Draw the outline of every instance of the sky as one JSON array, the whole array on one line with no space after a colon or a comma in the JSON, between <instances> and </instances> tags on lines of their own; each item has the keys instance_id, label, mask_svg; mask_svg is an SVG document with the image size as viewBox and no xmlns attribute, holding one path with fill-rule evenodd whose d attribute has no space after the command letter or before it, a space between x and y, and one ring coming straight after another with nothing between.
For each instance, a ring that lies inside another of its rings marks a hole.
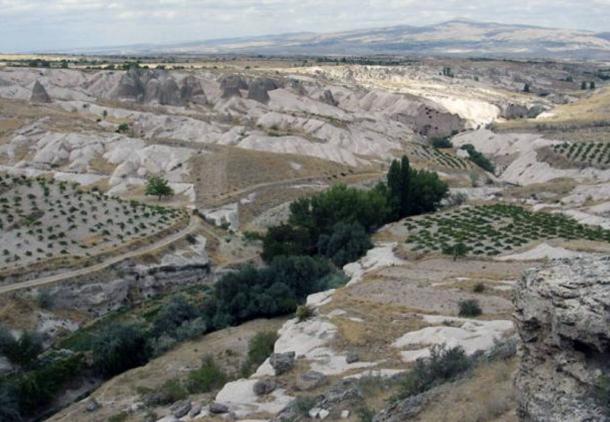
<instances>
[{"instance_id":1,"label":"sky","mask_svg":"<svg viewBox=\"0 0 610 422\"><path fill-rule=\"evenodd\" d=\"M167 43L295 32L330 32L405 24L410 25L427 25L457 18L504 23L515 23L610 32L610 0L330 0L0 0L0 53L56 51L76 48L112 46L145 43Z\"/></svg>"}]
</instances>

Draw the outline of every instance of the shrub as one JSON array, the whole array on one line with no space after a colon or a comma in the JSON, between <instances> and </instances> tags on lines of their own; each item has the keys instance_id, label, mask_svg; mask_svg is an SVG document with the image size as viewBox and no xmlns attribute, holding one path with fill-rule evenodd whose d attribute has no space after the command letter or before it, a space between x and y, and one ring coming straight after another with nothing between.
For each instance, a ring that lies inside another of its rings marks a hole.
<instances>
[{"instance_id":1,"label":"shrub","mask_svg":"<svg viewBox=\"0 0 610 422\"><path fill-rule=\"evenodd\" d=\"M473 290L474 293L483 293L485 290L485 284L481 282L479 282L474 285Z\"/></svg>"},{"instance_id":2,"label":"shrub","mask_svg":"<svg viewBox=\"0 0 610 422\"><path fill-rule=\"evenodd\" d=\"M480 306L478 301L473 299L469 299L467 300L463 300L458 303L459 309L459 317L476 317L482 314L482 310Z\"/></svg>"},{"instance_id":3,"label":"shrub","mask_svg":"<svg viewBox=\"0 0 610 422\"><path fill-rule=\"evenodd\" d=\"M223 370L217 365L211 356L207 356L203 358L201 367L194 371L190 372L187 381L187 389L192 394L197 394L210 392L214 389L222 387L225 384L227 377Z\"/></svg>"},{"instance_id":4,"label":"shrub","mask_svg":"<svg viewBox=\"0 0 610 422\"><path fill-rule=\"evenodd\" d=\"M4 355L10 362L21 367L28 367L36 360L38 356L43 350L42 339L38 334L26 331L17 339L13 337L11 333L4 327L0 327L0 354Z\"/></svg>"},{"instance_id":5,"label":"shrub","mask_svg":"<svg viewBox=\"0 0 610 422\"><path fill-rule=\"evenodd\" d=\"M187 390L181 382L177 379L170 379L162 384L156 391L148 392L144 400L149 405L168 405L187 398L189 394Z\"/></svg>"},{"instance_id":6,"label":"shrub","mask_svg":"<svg viewBox=\"0 0 610 422\"><path fill-rule=\"evenodd\" d=\"M110 376L118 374L132 368L145 364L148 360L151 353L144 330L140 327L133 325L121 325L120 324L110 326L100 333L98 337L94 340L92 345L93 363L95 368L104 376Z\"/></svg>"},{"instance_id":7,"label":"shrub","mask_svg":"<svg viewBox=\"0 0 610 422\"><path fill-rule=\"evenodd\" d=\"M491 161L481 153L477 151L473 145L469 144L465 144L460 148L467 151L469 155L470 160L480 167L484 170L494 174L495 171L495 167Z\"/></svg>"},{"instance_id":8,"label":"shrub","mask_svg":"<svg viewBox=\"0 0 610 422\"><path fill-rule=\"evenodd\" d=\"M278 337L276 332L270 331L264 331L256 334L249 342L248 355L242 367L242 375L247 376L251 373L252 369L261 365L273 352L275 343Z\"/></svg>"},{"instance_id":9,"label":"shrub","mask_svg":"<svg viewBox=\"0 0 610 422\"><path fill-rule=\"evenodd\" d=\"M450 139L446 137L435 137L437 138L433 138L431 143L434 148L441 149L446 149L453 148L453 145Z\"/></svg>"},{"instance_id":10,"label":"shrub","mask_svg":"<svg viewBox=\"0 0 610 422\"><path fill-rule=\"evenodd\" d=\"M466 355L464 351L460 346L448 349L445 345L434 345L431 350L430 358L421 358L417 360L414 367L405 377L402 381L398 398L403 399L410 396L422 393L445 382L453 380L466 371L472 366L472 362Z\"/></svg>"},{"instance_id":11,"label":"shrub","mask_svg":"<svg viewBox=\"0 0 610 422\"><path fill-rule=\"evenodd\" d=\"M295 315L300 323L310 318L314 315L314 309L311 307L307 305L299 305L296 310Z\"/></svg>"},{"instance_id":12,"label":"shrub","mask_svg":"<svg viewBox=\"0 0 610 422\"><path fill-rule=\"evenodd\" d=\"M162 306L153 322L153 331L157 337L163 334L175 337L175 334L178 328L186 322L193 320L199 315L195 307L191 304L182 296L174 296L169 302Z\"/></svg>"},{"instance_id":13,"label":"shrub","mask_svg":"<svg viewBox=\"0 0 610 422\"><path fill-rule=\"evenodd\" d=\"M4 383L0 383L0 421L22 421L21 413L19 408L19 404L14 387L6 382L2 382Z\"/></svg>"}]
</instances>

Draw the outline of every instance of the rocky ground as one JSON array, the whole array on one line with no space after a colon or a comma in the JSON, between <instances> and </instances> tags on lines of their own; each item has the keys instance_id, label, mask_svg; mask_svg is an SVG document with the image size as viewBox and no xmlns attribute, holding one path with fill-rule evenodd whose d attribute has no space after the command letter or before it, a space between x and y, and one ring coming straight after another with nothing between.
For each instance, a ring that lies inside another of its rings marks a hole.
<instances>
[{"instance_id":1,"label":"rocky ground","mask_svg":"<svg viewBox=\"0 0 610 422\"><path fill-rule=\"evenodd\" d=\"M118 226L129 222L130 200L135 200L149 239L164 239L166 226L193 224L192 231L166 245L81 277L1 295L0 321L17 331L33 328L44 334L48 344L70 337L99 318L191 286L209 284L230 267L257 260L260 244L244 233L263 230L286 219L289 202L341 182L367 188L382 177L391 158L407 154L414 167L434 170L450 184L452 194L441 213L399 221L375 233L375 247L362 259L343 268L350 280L344 287L310 296L308 302L314 311L312 318L251 322L182 344L165 354L100 386L90 386L91 396L66 407L50 419L59 421L152 420L189 420L296 421L314 419L361 421L443 420L513 421L526 415L535 421L560 392L536 388L552 378L549 372L536 372L534 381L526 377L543 357L539 349L572 345L566 352L574 378L582 355L593 356L586 365L586 382L592 385L594 371L600 368L607 338L596 332L594 340L561 333L561 346L535 336L551 322L531 313L545 299L547 286L532 287L532 277L571 279L584 273L588 262L603 269L599 256L608 253L610 222L610 174L606 164L610 96L602 80L595 90L579 91L579 80L597 69L594 65L424 60L403 66L303 65L277 60L260 65L204 63L190 69L133 69L128 70L0 68L0 172L3 180L47 180L50 198L61 198L59 186L81 186L60 205L45 201L45 187L10 184L0 189L5 211L0 216L0 237L10 254L0 258L6 286L26 280L13 257L28 265L63 253L54 244L65 241L67 256L121 255ZM461 347L478 363L463 377L406 400L392 401L401 387L399 379L440 344ZM187 376L208 353L231 375L227 383L206 394L189 396L168 404L149 404L147 394L171 380ZM258 331L278 331L274 355L245 378L240 372L249 341ZM163 202L144 195L144 183L152 174L166 177L177 194ZM460 146L472 145L495 165L494 173L481 169ZM72 227L61 211L74 206L92 220ZM461 301L477 300L483 313L476 317L459 316ZM145 212L156 205L181 210L173 220ZM447 247L464 238L469 249L460 257L448 256ZM44 293L56 297L52 309L45 309L39 298ZM452 145L441 149L432 147L435 138L450 138ZM67 239L48 240L54 225ZM50 272L43 266L28 277L31 281ZM514 350L517 336L526 342L517 357ZM571 401L556 408L564 421ZM554 267L554 258L577 259L575 266L562 261ZM560 316L566 327L578 310ZM573 380L567 380L562 391L576 391ZM543 267L542 273L526 272L531 267ZM523 388L513 388L514 373ZM84 248L94 235L101 239ZM122 234L126 243L136 234ZM178 214L190 222L178 224Z\"/></svg>"}]
</instances>

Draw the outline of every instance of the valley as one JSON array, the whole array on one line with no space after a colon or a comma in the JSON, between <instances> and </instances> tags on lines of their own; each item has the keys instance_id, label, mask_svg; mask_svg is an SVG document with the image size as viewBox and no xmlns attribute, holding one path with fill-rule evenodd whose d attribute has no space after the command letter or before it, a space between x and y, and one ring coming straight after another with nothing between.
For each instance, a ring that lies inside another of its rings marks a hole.
<instances>
[{"instance_id":1,"label":"valley","mask_svg":"<svg viewBox=\"0 0 610 422\"><path fill-rule=\"evenodd\" d=\"M521 354L529 347L528 359L540 352L522 333L540 326L527 323L552 293L564 311L575 305L591 323L577 332L562 333L563 354L583 360L581 385L593 386L595 369L604 368L604 351L579 356L579 350L607 343L608 333L596 319L595 300L572 303L563 289L581 283L584 291L597 292L588 280L606 276L610 241L610 86L603 76L609 65L600 61L418 58L402 64L372 65L283 57L158 56L136 62L120 56L91 56L86 66L70 55L46 56L50 66L31 66L29 56L0 56L0 323L4 345L32 335L40 349L27 359L0 352L0 396L28 390L16 403L0 399L0 416L16 411L23 420L78 421L271 421L344 420L352 422L444 421L521 421L553 402L556 392L529 387L550 378L550 369L536 368L536 381L528 380ZM591 400L580 414L603 421L603 406ZM579 320L576 311L558 316L562 322ZM546 325L554 308L535 320ZM553 285L551 273L563 279L561 288Z\"/></svg>"}]
</instances>

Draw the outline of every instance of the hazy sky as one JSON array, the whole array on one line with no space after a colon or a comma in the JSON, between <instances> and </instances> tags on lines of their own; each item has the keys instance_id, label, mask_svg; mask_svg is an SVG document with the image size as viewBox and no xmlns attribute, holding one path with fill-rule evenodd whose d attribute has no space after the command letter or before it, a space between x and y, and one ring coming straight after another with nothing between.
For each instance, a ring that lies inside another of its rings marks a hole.
<instances>
[{"instance_id":1,"label":"hazy sky","mask_svg":"<svg viewBox=\"0 0 610 422\"><path fill-rule=\"evenodd\" d=\"M331 0L0 0L0 52L37 51L82 47L124 45L140 43L168 43L193 40L304 31L325 32L402 24L421 25L440 22L458 17L506 23L519 23L600 31L610 31L610 0Z\"/></svg>"}]
</instances>

